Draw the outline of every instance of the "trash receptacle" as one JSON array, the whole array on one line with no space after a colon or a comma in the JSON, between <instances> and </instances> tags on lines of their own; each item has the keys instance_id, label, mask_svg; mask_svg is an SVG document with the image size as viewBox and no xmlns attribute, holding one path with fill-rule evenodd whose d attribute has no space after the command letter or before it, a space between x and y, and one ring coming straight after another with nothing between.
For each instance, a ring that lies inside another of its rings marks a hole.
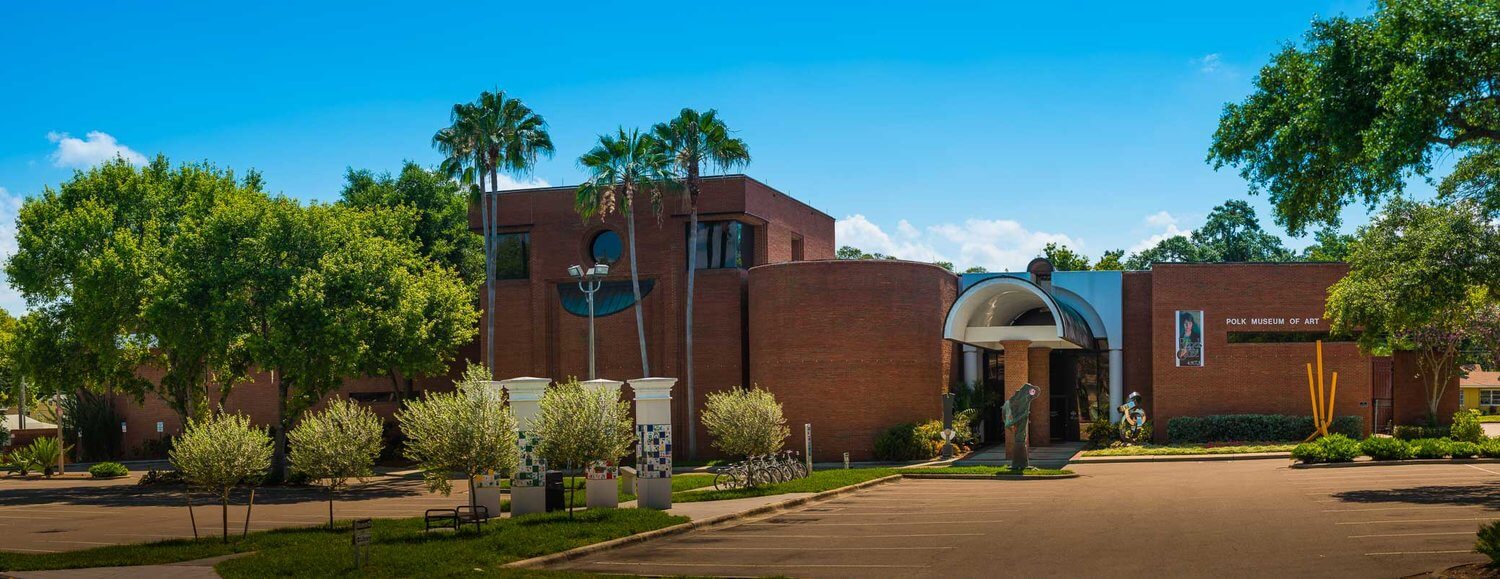
<instances>
[{"instance_id":1,"label":"trash receptacle","mask_svg":"<svg viewBox=\"0 0 1500 579\"><path fill-rule=\"evenodd\" d=\"M545 476L545 508L546 512L552 512L564 510L566 507L566 500L564 484L564 477L561 471L548 470Z\"/></svg>"}]
</instances>

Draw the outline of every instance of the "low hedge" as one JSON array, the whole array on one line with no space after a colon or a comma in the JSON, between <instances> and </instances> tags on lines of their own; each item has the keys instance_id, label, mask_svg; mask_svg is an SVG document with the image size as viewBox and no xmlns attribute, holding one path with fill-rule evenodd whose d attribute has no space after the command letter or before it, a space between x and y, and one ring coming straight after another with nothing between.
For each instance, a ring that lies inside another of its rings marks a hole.
<instances>
[{"instance_id":1,"label":"low hedge","mask_svg":"<svg viewBox=\"0 0 1500 579\"><path fill-rule=\"evenodd\" d=\"M1291 456L1304 463L1324 463L1349 462L1361 455L1361 443L1355 439L1339 434L1332 434L1310 442L1298 444L1292 451Z\"/></svg>"},{"instance_id":2,"label":"low hedge","mask_svg":"<svg viewBox=\"0 0 1500 579\"><path fill-rule=\"evenodd\" d=\"M93 478L108 478L125 476L129 474L128 468L118 462L101 462L91 466L88 471Z\"/></svg>"},{"instance_id":3,"label":"low hedge","mask_svg":"<svg viewBox=\"0 0 1500 579\"><path fill-rule=\"evenodd\" d=\"M1412 457L1412 450L1410 444L1402 440L1389 437L1372 437L1360 442L1360 451L1375 460L1379 461L1408 459Z\"/></svg>"},{"instance_id":4,"label":"low hedge","mask_svg":"<svg viewBox=\"0 0 1500 579\"><path fill-rule=\"evenodd\" d=\"M1419 439L1440 438L1445 438L1449 437L1451 431L1449 426L1430 426L1398 425L1393 427L1391 435L1396 438L1409 441L1414 441Z\"/></svg>"},{"instance_id":5,"label":"low hedge","mask_svg":"<svg viewBox=\"0 0 1500 579\"><path fill-rule=\"evenodd\" d=\"M1451 453L1453 442L1445 438L1424 438L1411 441L1411 445L1413 456L1420 459L1434 459L1447 457Z\"/></svg>"},{"instance_id":6,"label":"low hedge","mask_svg":"<svg viewBox=\"0 0 1500 579\"><path fill-rule=\"evenodd\" d=\"M931 459L939 454L940 449L923 430L919 425L909 423L891 427L878 436L874 446L874 455L878 460L891 461L903 461Z\"/></svg>"},{"instance_id":7,"label":"low hedge","mask_svg":"<svg viewBox=\"0 0 1500 579\"><path fill-rule=\"evenodd\" d=\"M1167 432L1169 440L1175 443L1199 443L1253 440L1258 441L1301 441L1315 430L1311 415L1234 414L1195 417L1191 416L1174 417L1167 421ZM1363 419L1358 416L1340 416L1335 418L1329 432L1341 434L1352 439L1360 439L1363 435Z\"/></svg>"}]
</instances>

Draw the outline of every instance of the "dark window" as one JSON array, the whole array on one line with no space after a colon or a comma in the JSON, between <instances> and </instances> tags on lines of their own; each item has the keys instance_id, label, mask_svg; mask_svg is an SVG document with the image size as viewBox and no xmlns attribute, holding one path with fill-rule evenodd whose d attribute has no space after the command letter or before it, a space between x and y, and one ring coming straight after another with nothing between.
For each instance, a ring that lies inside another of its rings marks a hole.
<instances>
[{"instance_id":1,"label":"dark window","mask_svg":"<svg viewBox=\"0 0 1500 579\"><path fill-rule=\"evenodd\" d=\"M355 392L349 394L349 398L354 401L367 404L374 403L378 403L393 402L395 398L393 392L387 391L382 392Z\"/></svg>"},{"instance_id":2,"label":"dark window","mask_svg":"<svg viewBox=\"0 0 1500 579\"><path fill-rule=\"evenodd\" d=\"M1316 331L1292 332L1288 331L1280 332L1269 331L1263 332L1245 331L1241 332L1228 332L1227 339L1229 344L1284 343L1311 343L1319 340L1330 343L1347 342L1357 341L1357 336L1342 334L1333 335L1328 332L1320 332Z\"/></svg>"},{"instance_id":3,"label":"dark window","mask_svg":"<svg viewBox=\"0 0 1500 579\"><path fill-rule=\"evenodd\" d=\"M793 238L791 248L791 261L802 261L804 258L804 242L801 236Z\"/></svg>"},{"instance_id":4,"label":"dark window","mask_svg":"<svg viewBox=\"0 0 1500 579\"><path fill-rule=\"evenodd\" d=\"M496 246L494 279L500 280L513 279L525 279L529 277L529 233L503 233L495 235Z\"/></svg>"},{"instance_id":5,"label":"dark window","mask_svg":"<svg viewBox=\"0 0 1500 579\"><path fill-rule=\"evenodd\" d=\"M753 252L754 244L753 227L736 221L700 222L696 261L697 269L747 268L754 265Z\"/></svg>"},{"instance_id":6,"label":"dark window","mask_svg":"<svg viewBox=\"0 0 1500 579\"><path fill-rule=\"evenodd\" d=\"M620 259L623 251L623 247L620 236L612 230L604 230L595 235L590 245L591 256L595 262L607 265L612 265Z\"/></svg>"}]
</instances>

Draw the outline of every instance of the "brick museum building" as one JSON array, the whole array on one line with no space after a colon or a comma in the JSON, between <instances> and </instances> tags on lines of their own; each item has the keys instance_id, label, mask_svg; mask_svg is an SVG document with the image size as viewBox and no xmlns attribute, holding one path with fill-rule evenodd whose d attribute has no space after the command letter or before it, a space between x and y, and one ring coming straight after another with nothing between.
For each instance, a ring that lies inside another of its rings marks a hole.
<instances>
[{"instance_id":1,"label":"brick museum building","mask_svg":"<svg viewBox=\"0 0 1500 579\"><path fill-rule=\"evenodd\" d=\"M644 211L636 217L637 255L650 374L679 378L673 397L675 424L686 425L685 336L688 250L697 251L696 296L693 315L696 399L700 409L707 393L754 384L773 392L782 403L799 445L801 425L812 423L817 460L870 459L876 435L893 425L941 418L945 391L964 382L1003 397L1028 381L1042 390L1032 405L1032 444L1079 439L1081 424L1137 392L1150 420L1162 426L1170 417L1237 413L1310 414L1305 363L1314 360L1314 340L1324 339L1324 368L1340 375L1335 413L1362 417L1366 428L1422 421L1426 411L1425 392L1410 356L1370 357L1349 341L1329 336L1323 313L1327 288L1345 274L1345 265L1332 263L1158 264L1148 271L1056 271L1040 258L1020 272L957 275L931 264L891 260L835 260L834 218L750 177L735 175L706 179L700 202L700 243L689 249L688 214L675 200L667 202L660 219ZM494 354L496 377L588 378L588 303L568 268L606 263L612 269L595 296L598 376L622 381L643 376L622 215L585 222L574 212L572 187L504 191L500 198L501 250L497 266ZM176 417L157 399L140 406L120 401L127 450L181 430ZM275 400L267 379L236 386L227 405L267 424L274 422ZM341 393L390 416L397 406L389 377L351 379ZM983 417L982 434L992 442L1000 436L998 409ZM419 388L449 389L461 363L449 376L421 379ZM484 332L458 359L482 360ZM1460 389L1454 384L1443 401L1444 417L1458 407ZM712 454L707 434L698 428L699 453ZM686 454L685 426L678 426L676 453Z\"/></svg>"}]
</instances>

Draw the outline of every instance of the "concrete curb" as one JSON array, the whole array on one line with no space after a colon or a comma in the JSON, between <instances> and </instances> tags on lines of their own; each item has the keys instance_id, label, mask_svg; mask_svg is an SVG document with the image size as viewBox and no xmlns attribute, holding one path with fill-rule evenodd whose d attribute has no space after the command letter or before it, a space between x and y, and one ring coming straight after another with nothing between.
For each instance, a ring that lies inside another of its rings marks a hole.
<instances>
[{"instance_id":1,"label":"concrete curb","mask_svg":"<svg viewBox=\"0 0 1500 579\"><path fill-rule=\"evenodd\" d=\"M1388 466L1434 464L1500 464L1500 459L1491 458L1450 459L1415 459L1380 461L1370 460L1359 460L1341 463L1323 463L1305 464L1301 463L1290 465L1291 469L1310 469Z\"/></svg>"},{"instance_id":2,"label":"concrete curb","mask_svg":"<svg viewBox=\"0 0 1500 579\"><path fill-rule=\"evenodd\" d=\"M921 479L958 480L1046 480L1080 478L1079 473L1072 473L1053 475L1022 475L1000 474L991 475L981 474L948 474L926 473L902 473L902 478Z\"/></svg>"},{"instance_id":3,"label":"concrete curb","mask_svg":"<svg viewBox=\"0 0 1500 579\"><path fill-rule=\"evenodd\" d=\"M903 475L897 474L879 478L803 497L781 501L734 513L726 514L627 536L551 554L515 561L502 566L508 568L530 568L565 561L654 539L681 534L694 530L715 526L826 499L901 479Z\"/></svg>"},{"instance_id":4,"label":"concrete curb","mask_svg":"<svg viewBox=\"0 0 1500 579\"><path fill-rule=\"evenodd\" d=\"M1269 453L1211 454L1170 455L1103 456L1095 457L1075 457L1069 464L1106 464L1199 461L1263 460L1268 459L1290 459L1290 452L1273 452Z\"/></svg>"}]
</instances>

